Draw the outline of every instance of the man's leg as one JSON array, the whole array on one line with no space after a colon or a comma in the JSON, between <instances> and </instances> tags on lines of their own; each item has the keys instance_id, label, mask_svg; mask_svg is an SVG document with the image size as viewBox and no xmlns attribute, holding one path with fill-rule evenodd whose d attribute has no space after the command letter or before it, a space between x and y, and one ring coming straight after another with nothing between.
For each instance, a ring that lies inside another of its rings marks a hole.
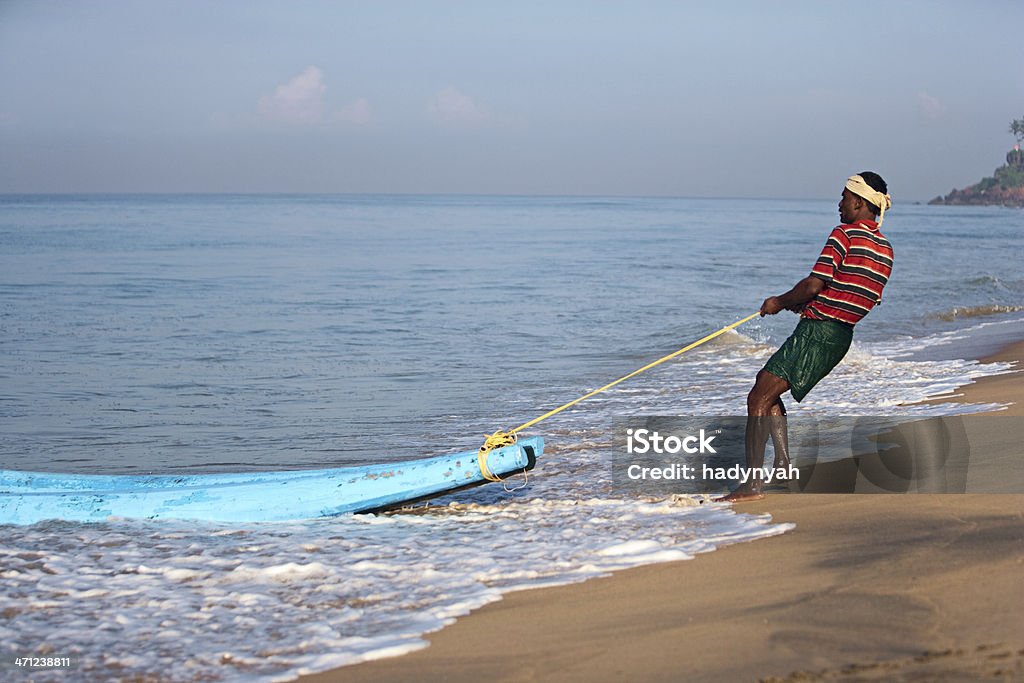
<instances>
[{"instance_id":1,"label":"man's leg","mask_svg":"<svg viewBox=\"0 0 1024 683\"><path fill-rule=\"evenodd\" d=\"M745 438L746 464L748 468L763 468L765 447L768 439L772 437L776 455L774 466L788 466L788 438L786 432L785 408L780 395L789 389L788 381L762 369L758 374L755 385L747 397L747 421ZM716 500L716 502L734 502L759 499L763 497L761 478L755 478L742 484L733 492Z\"/></svg>"},{"instance_id":2,"label":"man's leg","mask_svg":"<svg viewBox=\"0 0 1024 683\"><path fill-rule=\"evenodd\" d=\"M790 466L788 435L787 411L780 397L772 407L769 418L771 437L773 444L774 456L773 469L786 469Z\"/></svg>"},{"instance_id":3,"label":"man's leg","mask_svg":"<svg viewBox=\"0 0 1024 683\"><path fill-rule=\"evenodd\" d=\"M785 415L785 409L781 401L781 395L790 388L788 381L765 370L761 370L757 376L755 385L747 396L747 416Z\"/></svg>"}]
</instances>

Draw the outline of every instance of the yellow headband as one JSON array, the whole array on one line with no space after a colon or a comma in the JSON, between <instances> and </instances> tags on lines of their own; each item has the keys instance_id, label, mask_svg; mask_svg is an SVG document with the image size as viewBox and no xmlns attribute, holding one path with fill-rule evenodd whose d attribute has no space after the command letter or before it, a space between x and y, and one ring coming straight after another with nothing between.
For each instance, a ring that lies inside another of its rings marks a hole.
<instances>
[{"instance_id":1,"label":"yellow headband","mask_svg":"<svg viewBox=\"0 0 1024 683\"><path fill-rule=\"evenodd\" d=\"M891 199L890 195L879 192L866 183L861 175L854 175L849 178L846 183L845 188L854 194L866 200L880 209L880 214L877 223L882 224L885 211L891 207Z\"/></svg>"}]
</instances>

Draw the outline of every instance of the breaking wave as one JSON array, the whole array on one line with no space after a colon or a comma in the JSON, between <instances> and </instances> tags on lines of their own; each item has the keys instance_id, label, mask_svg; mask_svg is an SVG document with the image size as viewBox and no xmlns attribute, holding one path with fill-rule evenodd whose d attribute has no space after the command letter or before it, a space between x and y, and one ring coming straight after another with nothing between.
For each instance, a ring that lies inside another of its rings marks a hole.
<instances>
[{"instance_id":1,"label":"breaking wave","mask_svg":"<svg viewBox=\"0 0 1024 683\"><path fill-rule=\"evenodd\" d=\"M1016 305L989 304L985 305L956 307L944 312L933 314L930 318L947 322L952 322L958 320L1005 314L1024 311L1024 306Z\"/></svg>"}]
</instances>

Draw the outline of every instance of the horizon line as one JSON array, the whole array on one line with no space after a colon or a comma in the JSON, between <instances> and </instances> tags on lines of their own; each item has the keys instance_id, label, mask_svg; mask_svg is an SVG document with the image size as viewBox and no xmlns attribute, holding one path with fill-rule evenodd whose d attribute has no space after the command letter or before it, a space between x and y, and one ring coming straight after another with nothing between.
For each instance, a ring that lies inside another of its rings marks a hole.
<instances>
[{"instance_id":1,"label":"horizon line","mask_svg":"<svg viewBox=\"0 0 1024 683\"><path fill-rule=\"evenodd\" d=\"M395 192L373 191L369 192L281 191L104 191L48 191L16 192L0 191L0 197L139 197L152 196L159 197L190 196L285 197L289 196L322 197L374 197L459 197L544 198L602 199L677 199L700 200L781 201L822 201L832 198L818 197L798 197L719 195L624 194L531 193L440 192ZM924 204L930 199L911 198L903 200L899 203Z\"/></svg>"}]
</instances>

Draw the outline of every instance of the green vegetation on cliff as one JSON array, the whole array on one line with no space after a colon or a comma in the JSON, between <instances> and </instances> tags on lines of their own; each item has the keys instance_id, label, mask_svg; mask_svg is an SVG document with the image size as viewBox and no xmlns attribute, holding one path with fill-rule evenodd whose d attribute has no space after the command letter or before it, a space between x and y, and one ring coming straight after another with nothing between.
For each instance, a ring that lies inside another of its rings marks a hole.
<instances>
[{"instance_id":1,"label":"green vegetation on cliff","mask_svg":"<svg viewBox=\"0 0 1024 683\"><path fill-rule=\"evenodd\" d=\"M1024 152L1020 148L1021 142L1024 142L1024 119L1011 121L1009 132L1017 138L1017 144L1006 156L1006 164L996 169L992 175L969 187L961 190L954 189L949 195L936 197L928 204L963 205L1000 205L1024 207Z\"/></svg>"}]
</instances>

